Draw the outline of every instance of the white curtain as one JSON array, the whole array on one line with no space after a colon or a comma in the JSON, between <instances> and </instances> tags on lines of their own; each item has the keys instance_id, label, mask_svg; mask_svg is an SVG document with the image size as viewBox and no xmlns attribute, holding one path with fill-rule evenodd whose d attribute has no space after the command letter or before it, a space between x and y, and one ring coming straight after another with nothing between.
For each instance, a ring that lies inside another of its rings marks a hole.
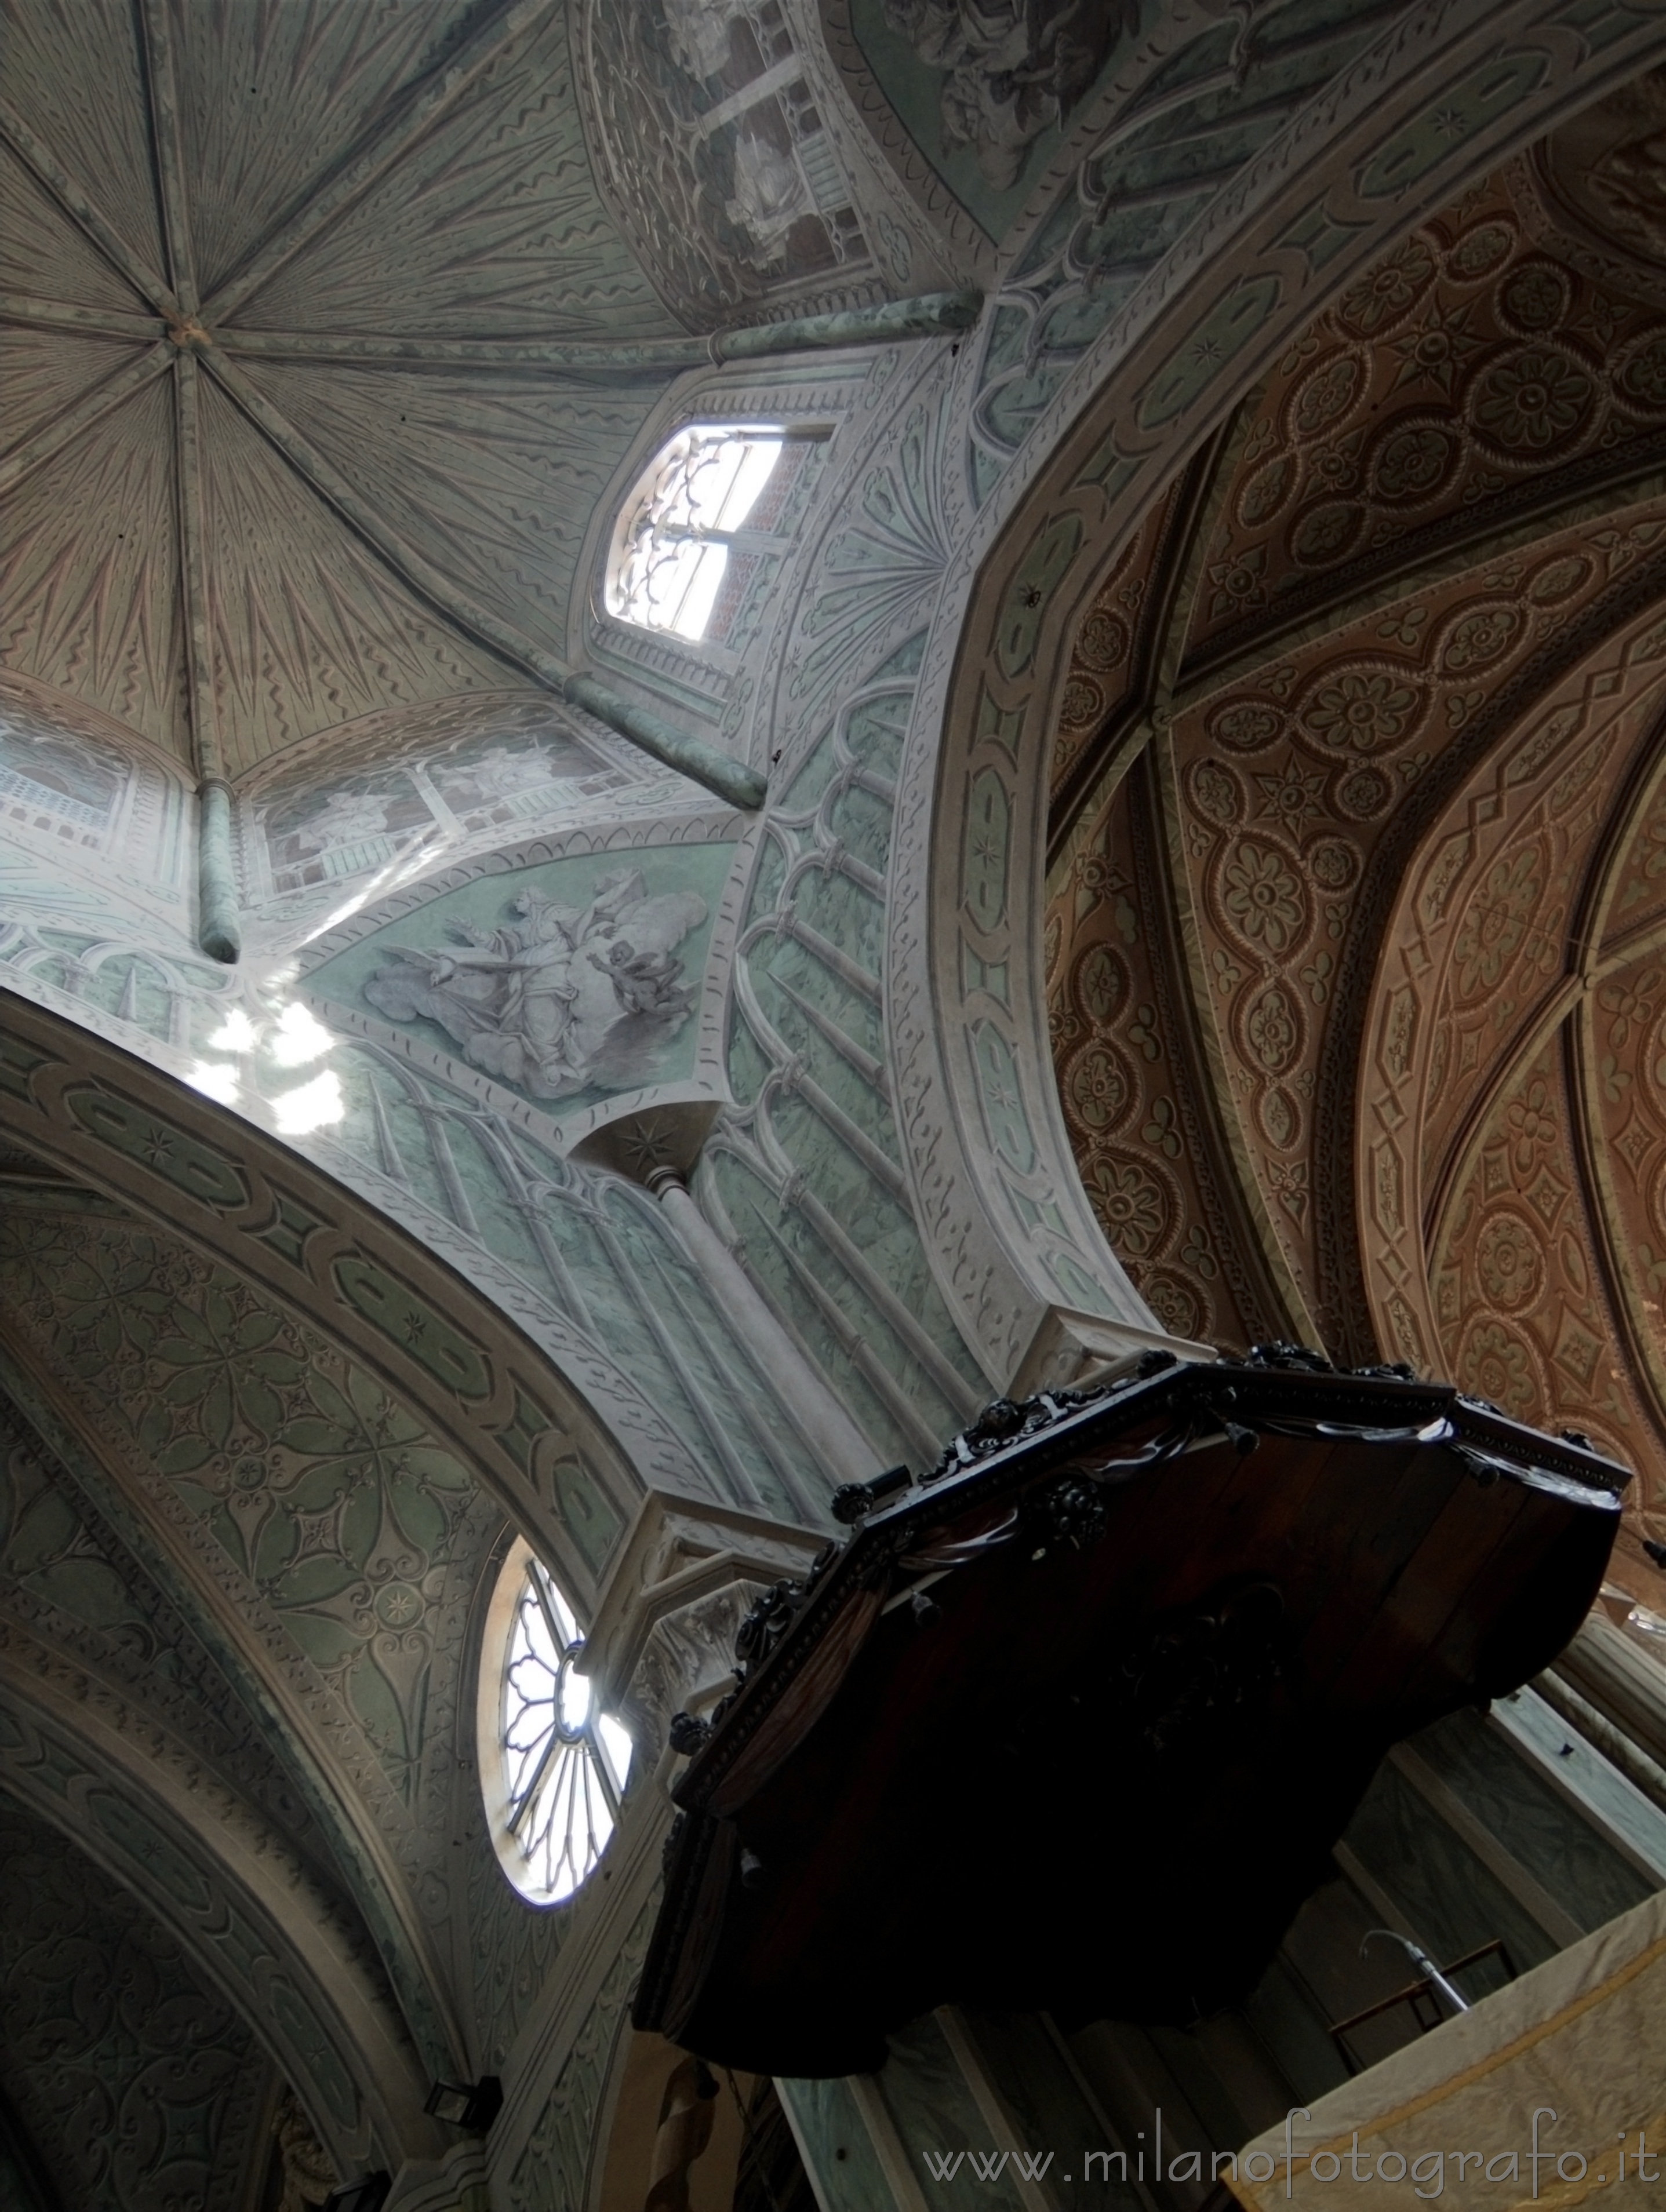
<instances>
[{"instance_id":1,"label":"white curtain","mask_svg":"<svg viewBox=\"0 0 1666 2212\"><path fill-rule=\"evenodd\" d=\"M1558 2212L1582 2204L1666 2212L1666 1894L1665 1891L1316 2102L1310 2115L1266 2132L1237 2154L1236 2179L1223 2172L1241 2203L1256 2212L1364 2205L1406 2207L1437 2202L1451 2212L1515 2212L1517 2206Z\"/></svg>"}]
</instances>

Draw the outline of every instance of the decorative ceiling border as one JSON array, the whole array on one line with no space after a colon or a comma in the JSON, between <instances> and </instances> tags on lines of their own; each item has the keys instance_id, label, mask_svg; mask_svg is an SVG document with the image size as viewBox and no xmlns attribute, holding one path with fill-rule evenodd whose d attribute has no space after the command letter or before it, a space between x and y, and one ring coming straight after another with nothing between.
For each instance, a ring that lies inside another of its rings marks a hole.
<instances>
[{"instance_id":1,"label":"decorative ceiling border","mask_svg":"<svg viewBox=\"0 0 1666 2212\"><path fill-rule=\"evenodd\" d=\"M61 1660L10 1625L0 1623L0 1777L19 1799L69 1837L152 1911L235 2007L302 2096L316 2127L345 2164L421 2153L437 2141L421 2109L427 2084L397 2015L346 1948L270 1831L205 1776L197 1759L113 1688Z\"/></svg>"},{"instance_id":2,"label":"decorative ceiling border","mask_svg":"<svg viewBox=\"0 0 1666 2212\"><path fill-rule=\"evenodd\" d=\"M945 1295L993 1368L1011 1370L1058 1285L1047 1260L1053 1247L1109 1284L1116 1277L1080 1188L1051 1081L1038 958L1046 726L1079 609L1160 486L1226 416L1274 350L1398 235L1523 143L1655 58L1662 44L1657 16L1616 9L1596 27L1566 3L1497 10L1438 0L1404 16L1239 175L1088 351L1000 480L945 581L926 658L899 801L888 1000L915 1200ZM993 1027L1020 1080L1031 1151L1047 1164L1049 1235L1037 1237L1034 1176L1021 1193L1010 1163L989 1159L981 1075L966 1040ZM1125 1285L1114 1295L1134 1319L1139 1305ZM983 793L982 828L970 823L974 792ZM1332 181L1315 196L1315 170Z\"/></svg>"},{"instance_id":3,"label":"decorative ceiling border","mask_svg":"<svg viewBox=\"0 0 1666 2212\"><path fill-rule=\"evenodd\" d=\"M562 1522L556 1480L581 1479L621 1534L641 1492L641 1480L587 1401L483 1296L409 1232L264 1131L70 1021L7 990L0 990L0 1128L75 1178L106 1191L273 1293L300 1319L325 1331L427 1419L586 1601L593 1595L598 1576Z\"/></svg>"}]
</instances>

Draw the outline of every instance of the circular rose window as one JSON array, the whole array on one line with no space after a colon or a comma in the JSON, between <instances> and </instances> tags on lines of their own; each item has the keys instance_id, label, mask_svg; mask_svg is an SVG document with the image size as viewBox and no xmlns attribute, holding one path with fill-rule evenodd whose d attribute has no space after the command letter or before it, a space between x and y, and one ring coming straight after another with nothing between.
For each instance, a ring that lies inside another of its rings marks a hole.
<instances>
[{"instance_id":1,"label":"circular rose window","mask_svg":"<svg viewBox=\"0 0 1666 2212\"><path fill-rule=\"evenodd\" d=\"M598 1710L591 1684L575 1670L585 1644L574 1610L553 1577L523 1541L517 1541L504 1565L492 1602L483 1656L479 1715L483 1796L499 1858L513 1886L531 1902L552 1905L573 1895L594 1868L613 1830L632 1755L631 1737L619 1723Z\"/></svg>"}]
</instances>

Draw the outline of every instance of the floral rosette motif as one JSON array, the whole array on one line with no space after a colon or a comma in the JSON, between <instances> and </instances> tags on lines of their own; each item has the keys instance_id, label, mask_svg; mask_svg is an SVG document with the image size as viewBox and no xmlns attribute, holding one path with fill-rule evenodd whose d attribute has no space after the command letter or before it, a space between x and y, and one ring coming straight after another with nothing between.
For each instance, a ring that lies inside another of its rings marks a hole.
<instances>
[{"instance_id":1,"label":"floral rosette motif","mask_svg":"<svg viewBox=\"0 0 1666 2212\"><path fill-rule=\"evenodd\" d=\"M1594 374L1560 345L1527 345L1493 362L1474 381L1468 397L1468 416L1475 434L1497 457L1523 465L1536 464L1578 443L1596 412L1597 392Z\"/></svg>"},{"instance_id":2,"label":"floral rosette motif","mask_svg":"<svg viewBox=\"0 0 1666 2212\"><path fill-rule=\"evenodd\" d=\"M1277 962L1294 951L1306 937L1310 923L1307 893L1299 864L1283 847L1268 840L1245 836L1229 849L1219 871L1215 902L1226 928L1251 951Z\"/></svg>"}]
</instances>

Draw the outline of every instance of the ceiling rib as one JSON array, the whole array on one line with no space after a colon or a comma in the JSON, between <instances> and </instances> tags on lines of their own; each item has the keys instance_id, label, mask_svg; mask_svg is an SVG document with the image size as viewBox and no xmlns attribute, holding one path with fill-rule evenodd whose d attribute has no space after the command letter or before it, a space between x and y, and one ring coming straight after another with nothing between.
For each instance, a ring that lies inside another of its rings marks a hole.
<instances>
[{"instance_id":1,"label":"ceiling rib","mask_svg":"<svg viewBox=\"0 0 1666 2212\"><path fill-rule=\"evenodd\" d=\"M1600 465L1547 465L1506 501L1499 497L1374 556L1362 556L1335 571L1341 585L1329 599L1306 594L1298 604L1266 608L1247 644L1234 631L1201 656L1183 664L1176 692L1184 708L1229 687L1264 665L1275 647L1287 653L1335 629L1355 610L1388 600L1539 543L1548 532L1609 511L1620 500L1653 497L1666 478L1666 433L1639 433L1602 458Z\"/></svg>"},{"instance_id":2,"label":"ceiling rib","mask_svg":"<svg viewBox=\"0 0 1666 2212\"><path fill-rule=\"evenodd\" d=\"M656 370L956 333L973 327L982 310L984 295L974 289L961 289L823 314L725 329L705 335L627 342L534 338L514 340L435 338L384 334L350 334L214 330L216 343L247 356L373 365L466 367L477 369Z\"/></svg>"},{"instance_id":3,"label":"ceiling rib","mask_svg":"<svg viewBox=\"0 0 1666 2212\"><path fill-rule=\"evenodd\" d=\"M125 340L158 339L166 335L168 325L161 317L131 314L43 300L15 292L0 292L0 322L25 327Z\"/></svg>"},{"instance_id":4,"label":"ceiling rib","mask_svg":"<svg viewBox=\"0 0 1666 2212\"><path fill-rule=\"evenodd\" d=\"M1154 733L1144 753L1150 765L1147 811L1153 853L1164 883L1160 909L1175 919L1168 934L1192 1064L1205 1074L1201 1094L1212 1097L1216 1159L1222 1168L1222 1195L1241 1210L1272 1295L1294 1329L1297 1341L1323 1346L1326 1338L1277 1224L1268 1194L1256 1168L1246 1115L1225 1077L1225 1063L1219 1046L1197 902L1185 867L1178 788L1181 768L1171 724Z\"/></svg>"},{"instance_id":5,"label":"ceiling rib","mask_svg":"<svg viewBox=\"0 0 1666 2212\"><path fill-rule=\"evenodd\" d=\"M1625 802L1614 815L1586 896L1578 933L1582 963L1588 975L1596 978L1613 969L1616 951L1623 965L1645 948L1651 928L1662 927L1665 916L1630 933L1640 941L1634 949L1626 946L1626 932L1614 927L1617 918L1614 910L1629 851L1639 830L1666 782L1666 685L1657 685L1651 700L1646 692L1640 695L1640 710L1654 720L1653 742L1642 757L1640 772L1635 775Z\"/></svg>"},{"instance_id":6,"label":"ceiling rib","mask_svg":"<svg viewBox=\"0 0 1666 2212\"><path fill-rule=\"evenodd\" d=\"M7 144L132 289L171 322L179 319L179 304L171 289L136 256L88 198L76 186L8 102L0 98L0 141Z\"/></svg>"},{"instance_id":7,"label":"ceiling rib","mask_svg":"<svg viewBox=\"0 0 1666 2212\"><path fill-rule=\"evenodd\" d=\"M216 343L246 356L349 363L357 366L428 366L494 369L593 369L615 378L619 370L635 367L654 372L709 362L708 340L700 337L610 343L605 341L447 339L386 335L325 334L216 328L212 331ZM779 325L771 327L778 351L790 350L793 331Z\"/></svg>"},{"instance_id":8,"label":"ceiling rib","mask_svg":"<svg viewBox=\"0 0 1666 2212\"><path fill-rule=\"evenodd\" d=\"M164 340L151 348L125 368L88 392L0 460L0 493L8 493L101 419L168 369L175 349Z\"/></svg>"},{"instance_id":9,"label":"ceiling rib","mask_svg":"<svg viewBox=\"0 0 1666 2212\"><path fill-rule=\"evenodd\" d=\"M1607 1301L1623 1341L1633 1387L1660 1428L1666 1431L1666 1347L1662 1345L1657 1316L1638 1278L1615 1188L1598 1091L1602 1079L1595 992L1588 992L1563 1036L1563 1053L1572 1108L1569 1116L1569 1143L1578 1172L1586 1218Z\"/></svg>"},{"instance_id":10,"label":"ceiling rib","mask_svg":"<svg viewBox=\"0 0 1666 2212\"><path fill-rule=\"evenodd\" d=\"M197 281L173 21L166 0L136 0L148 132L168 282L146 264L14 110L0 100L0 137L119 276L161 319L11 295L0 297L0 318L27 327L153 344L0 460L0 489L17 484L173 366L176 526L180 538L179 592L190 748L198 786L198 941L210 956L230 963L239 957L231 789L226 777L211 653L199 417L204 365L293 470L390 570L460 633L488 647L520 672L604 721L658 761L690 776L736 807L756 809L767 787L757 772L569 667L475 600L382 522L332 466L230 362L204 323L229 317L393 168L512 45L547 15L555 0L499 0L457 47L363 132L357 149L272 229L204 308ZM707 342L696 337L630 346L567 346L557 341L456 351L443 341L362 341L346 349L346 358L415 360L480 368L666 370L707 357ZM732 333L725 347L763 352L964 327L982 302L957 294L882 310L886 329L850 329L851 317L817 317L787 327ZM305 356L307 339L282 332L263 351Z\"/></svg>"},{"instance_id":11,"label":"ceiling rib","mask_svg":"<svg viewBox=\"0 0 1666 2212\"><path fill-rule=\"evenodd\" d=\"M1607 940L1601 957L1593 972L1593 980L1599 982L1637 961L1657 951L1666 951L1666 918L1644 923L1631 933L1618 933Z\"/></svg>"},{"instance_id":12,"label":"ceiling rib","mask_svg":"<svg viewBox=\"0 0 1666 2212\"><path fill-rule=\"evenodd\" d=\"M162 233L173 287L183 316L195 316L199 302L194 276L172 39L164 0L140 0L149 120L162 222Z\"/></svg>"},{"instance_id":13,"label":"ceiling rib","mask_svg":"<svg viewBox=\"0 0 1666 2212\"><path fill-rule=\"evenodd\" d=\"M1515 1034L1499 1056L1484 1089L1479 1091L1447 1138L1445 1157L1426 1184L1420 1232L1426 1264L1455 1194L1472 1174L1498 1101L1535 1058L1552 1043L1589 994L1585 980L1578 975L1564 975L1536 1006L1529 1008Z\"/></svg>"},{"instance_id":14,"label":"ceiling rib","mask_svg":"<svg viewBox=\"0 0 1666 2212\"><path fill-rule=\"evenodd\" d=\"M174 377L176 453L181 593L188 714L198 799L198 943L210 957L231 965L240 958L241 945L234 848L232 791L227 780L210 656L201 483L200 392L197 362L188 346L179 349Z\"/></svg>"},{"instance_id":15,"label":"ceiling rib","mask_svg":"<svg viewBox=\"0 0 1666 2212\"><path fill-rule=\"evenodd\" d=\"M435 124L448 106L518 39L548 12L554 0L509 0L509 3L461 46L450 62L410 103L374 126L369 144L331 182L322 184L214 295L206 311L211 324L231 316L319 234L373 187Z\"/></svg>"},{"instance_id":16,"label":"ceiling rib","mask_svg":"<svg viewBox=\"0 0 1666 2212\"><path fill-rule=\"evenodd\" d=\"M207 609L203 564L203 520L198 374L195 360L183 349L177 362L175 417L182 556L181 568L186 625L188 684L195 763L198 775L225 781L223 754L219 736L208 648Z\"/></svg>"},{"instance_id":17,"label":"ceiling rib","mask_svg":"<svg viewBox=\"0 0 1666 2212\"><path fill-rule=\"evenodd\" d=\"M198 356L238 406L310 488L330 505L403 584L435 608L449 623L563 699L593 713L654 757L703 784L733 805L751 809L762 803L763 781L746 765L619 701L587 677L575 673L512 625L479 605L446 575L390 530L318 449L282 415L216 346L202 345Z\"/></svg>"},{"instance_id":18,"label":"ceiling rib","mask_svg":"<svg viewBox=\"0 0 1666 2212\"><path fill-rule=\"evenodd\" d=\"M1070 848L1072 838L1126 781L1130 807L1140 810L1156 868L1164 887L1157 906L1164 915L1185 918L1170 933L1170 951L1187 1060L1207 1079L1198 1084L1199 1103L1210 1126L1219 1194L1245 1257L1259 1264L1257 1292L1297 1341L1322 1343L1318 1327L1268 1209L1236 1107L1226 1089L1207 1081L1213 1031L1207 990L1183 947L1193 925L1187 878L1174 845L1173 785L1177 770L1170 737L1175 689L1201 576L1203 552L1221 498L1232 437L1230 426L1201 449L1177 480L1172 506L1153 551L1149 590L1152 626L1139 641L1127 694L1086 744L1050 804L1047 824L1046 866L1050 874Z\"/></svg>"},{"instance_id":19,"label":"ceiling rib","mask_svg":"<svg viewBox=\"0 0 1666 2212\"><path fill-rule=\"evenodd\" d=\"M1139 659L1123 696L1083 749L1049 802L1046 867L1056 867L1078 828L1093 807L1102 806L1116 778L1126 774L1150 738L1157 715L1171 711L1175 678L1196 590L1197 548L1207 533L1224 438L1218 437L1200 451L1183 473L1154 554L1145 617L1140 629Z\"/></svg>"},{"instance_id":20,"label":"ceiling rib","mask_svg":"<svg viewBox=\"0 0 1666 2212\"><path fill-rule=\"evenodd\" d=\"M201 483L200 396L197 360L187 341L199 303L190 227L173 44L165 0L139 0L148 121L169 274L181 314L174 331L174 423L180 608L192 756L198 784L198 942L211 957L230 965L238 962L241 948L234 843L233 797L226 775L210 653Z\"/></svg>"}]
</instances>

